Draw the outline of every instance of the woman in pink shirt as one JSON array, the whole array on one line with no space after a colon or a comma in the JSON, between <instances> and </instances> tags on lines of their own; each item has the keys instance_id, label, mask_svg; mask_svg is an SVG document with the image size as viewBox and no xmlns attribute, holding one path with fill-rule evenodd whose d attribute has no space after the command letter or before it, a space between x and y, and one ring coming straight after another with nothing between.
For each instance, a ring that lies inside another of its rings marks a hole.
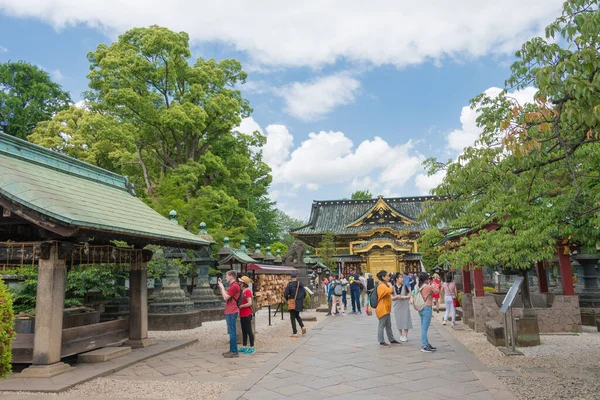
<instances>
[{"instance_id":1,"label":"woman in pink shirt","mask_svg":"<svg viewBox=\"0 0 600 400\"><path fill-rule=\"evenodd\" d=\"M432 294L439 294L439 287L436 285L432 285L430 276L425 272L421 272L419 275L419 293L425 301L425 306L419 313L421 321L421 333L422 345L421 352L430 353L438 349L429 343L427 335L432 317Z\"/></svg>"}]
</instances>

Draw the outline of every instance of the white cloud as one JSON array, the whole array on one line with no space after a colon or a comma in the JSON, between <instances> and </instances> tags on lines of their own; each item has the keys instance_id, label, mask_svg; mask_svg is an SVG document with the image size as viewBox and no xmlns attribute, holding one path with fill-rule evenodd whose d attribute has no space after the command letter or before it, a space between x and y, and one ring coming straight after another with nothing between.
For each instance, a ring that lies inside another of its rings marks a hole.
<instances>
[{"instance_id":1,"label":"white cloud","mask_svg":"<svg viewBox=\"0 0 600 400\"><path fill-rule=\"evenodd\" d=\"M415 184L419 190L420 194L425 195L430 194L430 190L438 186L443 180L446 174L446 170L441 170L430 176L426 174L422 173L418 174L415 178Z\"/></svg>"},{"instance_id":2,"label":"white cloud","mask_svg":"<svg viewBox=\"0 0 600 400\"><path fill-rule=\"evenodd\" d=\"M1 45L0 46L0 53L3 53L8 52L8 49L5 47Z\"/></svg>"},{"instance_id":3,"label":"white cloud","mask_svg":"<svg viewBox=\"0 0 600 400\"><path fill-rule=\"evenodd\" d=\"M59 82L62 80L63 80L64 76L60 70L61 69L54 69L50 74L54 81Z\"/></svg>"},{"instance_id":4,"label":"white cloud","mask_svg":"<svg viewBox=\"0 0 600 400\"><path fill-rule=\"evenodd\" d=\"M267 125L266 130L267 142L263 149L263 158L266 163L272 167L279 167L289 156L290 149L293 145L293 136L288 130L286 126L277 124Z\"/></svg>"},{"instance_id":5,"label":"white cloud","mask_svg":"<svg viewBox=\"0 0 600 400\"><path fill-rule=\"evenodd\" d=\"M462 152L465 147L472 146L482 131L477 125L476 121L478 114L475 109L471 109L470 105L467 105L462 108L460 119L461 125L461 129L456 129L450 132L447 137L447 147L453 154ZM509 93L509 96L515 99L518 103L522 105L528 102L532 102L537 89L532 87L528 87L519 91ZM492 87L483 92L490 97L495 97L501 93L502 89L496 87Z\"/></svg>"},{"instance_id":6,"label":"white cloud","mask_svg":"<svg viewBox=\"0 0 600 400\"><path fill-rule=\"evenodd\" d=\"M257 131L263 134L263 131L259 124L255 121L253 117L249 117L242 119L242 120L239 126L233 129L241 133L249 135Z\"/></svg>"},{"instance_id":7,"label":"white cloud","mask_svg":"<svg viewBox=\"0 0 600 400\"><path fill-rule=\"evenodd\" d=\"M137 26L161 25L177 31L187 31L194 43L221 42L249 55L252 61L266 66L309 66L316 67L342 60L365 62L376 65L389 64L400 66L448 58L476 57L491 53L512 53L526 39L537 33L560 12L563 0L519 0L489 1L474 0L425 2L386 0L367 2L360 0L341 0L333 1L309 0L288 4L284 8L277 0L267 0L258 2L209 0L202 1L180 0L170 7L164 7L164 2L157 0L129 0L79 1L75 7L73 0L32 0L26 1L0 0L0 9L11 15L38 18L58 28L73 25L87 25L112 35Z\"/></svg>"},{"instance_id":8,"label":"white cloud","mask_svg":"<svg viewBox=\"0 0 600 400\"><path fill-rule=\"evenodd\" d=\"M276 90L276 94L284 98L286 104L285 111L295 117L305 121L309 121L318 119L329 113L338 106L348 104L354 102L356 93L360 87L360 82L345 71L332 75L318 78L309 82L295 82L290 85Z\"/></svg>"}]
</instances>

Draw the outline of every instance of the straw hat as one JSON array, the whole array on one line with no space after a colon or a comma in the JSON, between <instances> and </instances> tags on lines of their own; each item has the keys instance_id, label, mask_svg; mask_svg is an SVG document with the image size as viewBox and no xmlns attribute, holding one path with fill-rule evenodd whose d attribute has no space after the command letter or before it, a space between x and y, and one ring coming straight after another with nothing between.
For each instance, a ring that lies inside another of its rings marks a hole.
<instances>
[{"instance_id":1,"label":"straw hat","mask_svg":"<svg viewBox=\"0 0 600 400\"><path fill-rule=\"evenodd\" d=\"M253 280L247 276L242 276L240 279L240 281L244 283L249 286L249 285L253 284Z\"/></svg>"}]
</instances>

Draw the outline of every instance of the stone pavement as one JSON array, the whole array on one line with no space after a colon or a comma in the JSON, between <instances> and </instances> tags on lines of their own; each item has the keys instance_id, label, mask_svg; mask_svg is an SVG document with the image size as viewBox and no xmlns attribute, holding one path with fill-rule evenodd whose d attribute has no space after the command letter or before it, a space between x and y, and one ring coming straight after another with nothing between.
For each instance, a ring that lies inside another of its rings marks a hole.
<instances>
[{"instance_id":1,"label":"stone pavement","mask_svg":"<svg viewBox=\"0 0 600 400\"><path fill-rule=\"evenodd\" d=\"M376 316L354 315L327 318L294 345L275 356L219 398L223 400L236 399L346 399L388 399L406 396L412 399L425 399L429 400L454 398L469 399L513 400L517 399L479 360L455 339L450 329L439 322L443 314L434 313L434 321L429 331L429 341L439 349L434 353L420 353L420 321L417 313L413 311L413 324L416 328L409 332L409 342L382 349L377 342L377 320ZM392 319L392 325L396 334L395 323Z\"/></svg>"}]
</instances>

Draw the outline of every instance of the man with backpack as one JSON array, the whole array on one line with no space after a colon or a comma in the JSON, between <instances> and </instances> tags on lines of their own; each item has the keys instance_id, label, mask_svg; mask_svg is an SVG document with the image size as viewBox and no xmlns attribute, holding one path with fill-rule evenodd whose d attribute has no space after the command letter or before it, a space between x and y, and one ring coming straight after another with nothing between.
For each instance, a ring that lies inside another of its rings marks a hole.
<instances>
[{"instance_id":1,"label":"man with backpack","mask_svg":"<svg viewBox=\"0 0 600 400\"><path fill-rule=\"evenodd\" d=\"M237 281L237 273L232 270L226 272L226 280L229 285L229 289L226 291L220 277L218 280L218 285L224 300L226 302L225 311L225 317L227 325L227 329L230 339L230 350L222 354L226 358L234 358L239 357L237 343L236 321L239 313L239 308L243 300L240 286Z\"/></svg>"},{"instance_id":2,"label":"man with backpack","mask_svg":"<svg viewBox=\"0 0 600 400\"><path fill-rule=\"evenodd\" d=\"M359 278L359 274L354 274L351 278L350 288L352 308L352 314L361 314L360 294L362 285Z\"/></svg>"},{"instance_id":3,"label":"man with backpack","mask_svg":"<svg viewBox=\"0 0 600 400\"><path fill-rule=\"evenodd\" d=\"M345 315L345 311L343 307L342 296L344 292L344 286L338 275L334 275L334 280L332 284L333 297L332 298L332 308L331 312L335 315L339 315L340 314ZM339 310L337 309L339 305Z\"/></svg>"}]
</instances>

